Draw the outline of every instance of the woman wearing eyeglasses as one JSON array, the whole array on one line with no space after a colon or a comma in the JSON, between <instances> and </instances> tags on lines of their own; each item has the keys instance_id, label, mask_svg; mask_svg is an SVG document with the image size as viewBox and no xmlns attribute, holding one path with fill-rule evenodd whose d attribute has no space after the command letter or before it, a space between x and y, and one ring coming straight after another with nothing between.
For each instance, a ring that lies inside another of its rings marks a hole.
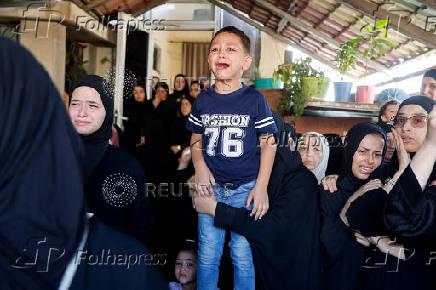
<instances>
[{"instance_id":1,"label":"woman wearing eyeglasses","mask_svg":"<svg viewBox=\"0 0 436 290\"><path fill-rule=\"evenodd\" d=\"M422 235L419 228L434 222L434 215L428 214L436 207L436 203L431 197L431 193L422 193L422 188L433 179L429 177L436 159L435 141L428 141L433 138L435 127L429 125L435 122L433 115L436 115L436 111L432 111L435 101L423 96L414 96L401 103L395 122L394 134L399 162L399 168L390 180L382 187L357 194L351 197L342 211L341 216L353 229L358 231L367 238L362 238L360 242L375 246L377 249L368 248L365 255L365 263L361 268L358 289L436 289L436 263L431 264L432 251L436 251L433 241ZM422 187L420 181L425 170L427 178ZM436 189L433 193L436 198Z\"/></svg>"}]
</instances>

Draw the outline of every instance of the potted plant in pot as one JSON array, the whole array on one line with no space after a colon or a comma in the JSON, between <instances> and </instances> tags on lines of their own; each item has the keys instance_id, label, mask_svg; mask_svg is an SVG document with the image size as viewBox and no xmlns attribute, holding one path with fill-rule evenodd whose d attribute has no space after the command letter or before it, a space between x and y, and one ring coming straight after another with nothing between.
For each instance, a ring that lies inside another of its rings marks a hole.
<instances>
[{"instance_id":1,"label":"potted plant in pot","mask_svg":"<svg viewBox=\"0 0 436 290\"><path fill-rule=\"evenodd\" d=\"M359 50L356 44L364 40L360 38L349 40L349 41L340 45L338 53L335 60L337 64L338 69L341 75L345 75L348 71L350 67L355 68L355 64L358 57ZM354 101L350 99L351 90L353 83L351 82L344 82L342 76L340 82L334 82L335 100L341 102L347 102Z\"/></svg>"},{"instance_id":2,"label":"potted plant in pot","mask_svg":"<svg viewBox=\"0 0 436 290\"><path fill-rule=\"evenodd\" d=\"M385 20L378 20L373 24L367 23L361 27L362 34L353 39L352 39L345 43L340 45L336 59L337 66L341 75L345 75L350 68L355 68L356 61L359 59L365 60L365 68L368 67L367 63L369 59L378 57L386 54L388 47L395 47L392 43L387 40L387 27L391 20ZM352 82L344 82L335 82L335 93L336 101L354 101L349 98L352 85ZM373 89L368 86L358 86L356 93L356 102L373 103L374 99ZM366 43L364 49L359 51L358 43ZM377 37L380 33L383 37Z\"/></svg>"},{"instance_id":3,"label":"potted plant in pot","mask_svg":"<svg viewBox=\"0 0 436 290\"><path fill-rule=\"evenodd\" d=\"M275 80L272 78L261 78L261 74L259 69L255 67L254 72L254 82L255 88L259 89L263 89L280 88L281 85L279 80Z\"/></svg>"},{"instance_id":4,"label":"potted plant in pot","mask_svg":"<svg viewBox=\"0 0 436 290\"><path fill-rule=\"evenodd\" d=\"M282 98L280 108L283 114L290 114L294 116L302 116L306 102L315 96L319 96L320 91L326 91L325 87L327 82L325 81L323 72L315 70L311 65L311 58L307 58L303 60L299 59L289 64L280 65L273 73L273 79L282 81L284 85L283 97Z\"/></svg>"}]
</instances>

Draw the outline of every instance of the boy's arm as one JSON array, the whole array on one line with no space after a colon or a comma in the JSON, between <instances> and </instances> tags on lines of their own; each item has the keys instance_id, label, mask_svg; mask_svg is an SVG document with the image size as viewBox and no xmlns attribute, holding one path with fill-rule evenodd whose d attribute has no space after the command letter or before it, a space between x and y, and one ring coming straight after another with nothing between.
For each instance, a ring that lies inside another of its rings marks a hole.
<instances>
[{"instance_id":1,"label":"boy's arm","mask_svg":"<svg viewBox=\"0 0 436 290\"><path fill-rule=\"evenodd\" d=\"M194 181L196 185L196 191L201 195L205 195L214 194L210 184L215 185L215 180L206 163L203 158L202 145L202 134L192 133L190 145L191 148L192 160L195 170L195 174Z\"/></svg>"},{"instance_id":2,"label":"boy's arm","mask_svg":"<svg viewBox=\"0 0 436 290\"><path fill-rule=\"evenodd\" d=\"M276 146L274 137L273 133L269 135L261 136L259 137L260 149L261 152L260 157L260 165L258 175L256 181L255 187L251 190L249 196L247 200L246 207L250 207L249 206L252 200L254 201L253 209L250 216L255 216L255 220L261 219L267 212L269 208L269 203L267 191L267 188L269 181L273 164L276 151Z\"/></svg>"}]
</instances>

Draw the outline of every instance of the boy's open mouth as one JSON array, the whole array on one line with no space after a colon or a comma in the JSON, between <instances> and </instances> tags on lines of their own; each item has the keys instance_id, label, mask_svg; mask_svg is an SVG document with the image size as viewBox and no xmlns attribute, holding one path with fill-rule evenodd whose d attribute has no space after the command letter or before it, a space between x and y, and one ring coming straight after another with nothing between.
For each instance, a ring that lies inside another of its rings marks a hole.
<instances>
[{"instance_id":1,"label":"boy's open mouth","mask_svg":"<svg viewBox=\"0 0 436 290\"><path fill-rule=\"evenodd\" d=\"M228 68L229 66L229 64L223 63L217 63L216 65L216 69L219 70L224 70Z\"/></svg>"}]
</instances>

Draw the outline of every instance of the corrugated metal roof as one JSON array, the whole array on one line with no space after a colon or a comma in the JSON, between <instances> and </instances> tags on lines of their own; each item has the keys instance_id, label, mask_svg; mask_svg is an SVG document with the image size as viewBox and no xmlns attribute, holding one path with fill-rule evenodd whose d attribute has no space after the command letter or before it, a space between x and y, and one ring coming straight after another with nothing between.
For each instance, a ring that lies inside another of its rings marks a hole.
<instances>
[{"instance_id":1,"label":"corrugated metal roof","mask_svg":"<svg viewBox=\"0 0 436 290\"><path fill-rule=\"evenodd\" d=\"M372 23L381 16L387 16L397 21L389 24L388 39L396 46L384 56L372 60L367 69L364 62L359 61L356 69L349 72L352 77L361 77L384 68L388 69L403 61L414 58L436 47L436 9L434 4L427 5L418 0L280 0L223 0L233 9L245 13L252 19L275 31L281 36L285 37L295 44L316 55L326 63L333 64L336 56L338 43L343 43L362 33L361 28L366 21ZM110 14L116 11L121 11L133 14L166 2L161 0L109 0L96 8L103 14ZM282 18L277 12L267 8L264 3L270 4L284 12L292 11L294 21L287 19L282 30L280 26ZM362 43L359 48L362 52L368 44ZM294 10L292 4L297 4Z\"/></svg>"}]
</instances>

